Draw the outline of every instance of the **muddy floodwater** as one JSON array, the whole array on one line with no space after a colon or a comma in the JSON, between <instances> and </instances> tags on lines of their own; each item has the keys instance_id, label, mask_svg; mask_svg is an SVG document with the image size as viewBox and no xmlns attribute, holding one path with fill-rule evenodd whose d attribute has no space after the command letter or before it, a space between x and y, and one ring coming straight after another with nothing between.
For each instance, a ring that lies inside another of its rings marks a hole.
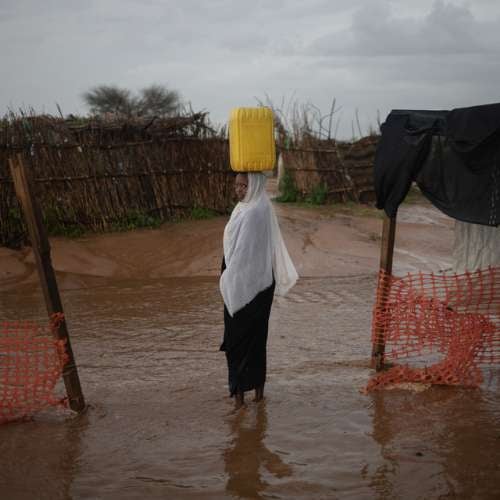
<instances>
[{"instance_id":1,"label":"muddy floodwater","mask_svg":"<svg viewBox=\"0 0 500 500\"><path fill-rule=\"evenodd\" d=\"M227 391L225 357L218 350L222 335L221 301L216 277L150 280L114 280L87 278L62 294L83 389L90 408L86 414L76 419L63 410L50 410L25 423L0 426L0 499L90 499L279 498L426 499L431 498L500 499L500 399L497 370L488 373L482 389L436 387L420 392L393 390L364 396L359 391L370 377L370 317L376 277L372 274L336 277L302 279L286 298L275 299L271 316L265 401L258 405L248 397L247 408L235 413ZM45 319L42 294L31 285L0 294L0 306L4 319Z\"/></svg>"}]
</instances>

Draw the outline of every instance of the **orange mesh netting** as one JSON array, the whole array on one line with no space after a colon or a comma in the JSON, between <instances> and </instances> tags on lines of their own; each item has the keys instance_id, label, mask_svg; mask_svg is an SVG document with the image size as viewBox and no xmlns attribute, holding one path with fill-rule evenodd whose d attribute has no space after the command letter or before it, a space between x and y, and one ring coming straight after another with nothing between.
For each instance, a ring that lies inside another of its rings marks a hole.
<instances>
[{"instance_id":1,"label":"orange mesh netting","mask_svg":"<svg viewBox=\"0 0 500 500\"><path fill-rule=\"evenodd\" d=\"M417 382L451 385L478 386L483 380L481 366L500 363L500 267L457 275L425 273L409 274L403 277L391 276L382 271L380 275L372 326L372 341L375 346L385 344L384 364L392 364L404 359L406 364L393 366L386 371L376 374L370 381L366 389L370 391L395 383Z\"/></svg>"},{"instance_id":2,"label":"orange mesh netting","mask_svg":"<svg viewBox=\"0 0 500 500\"><path fill-rule=\"evenodd\" d=\"M0 337L0 424L28 417L47 406L61 404L63 400L55 398L54 391L55 385L61 377L64 365L68 358L65 352L65 341L57 340L54 335L63 319L63 314L57 314L52 317L50 325L42 326L32 321L5 321L1 324Z\"/></svg>"}]
</instances>

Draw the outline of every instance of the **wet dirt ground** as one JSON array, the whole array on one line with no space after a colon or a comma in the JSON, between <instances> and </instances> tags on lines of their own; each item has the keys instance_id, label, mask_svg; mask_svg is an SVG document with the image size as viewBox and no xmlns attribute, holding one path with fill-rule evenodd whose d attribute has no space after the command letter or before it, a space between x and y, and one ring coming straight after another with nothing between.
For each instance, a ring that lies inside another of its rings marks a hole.
<instances>
[{"instance_id":1,"label":"wet dirt ground","mask_svg":"<svg viewBox=\"0 0 500 500\"><path fill-rule=\"evenodd\" d=\"M49 410L29 422L0 425L0 499L12 499L273 498L432 499L436 498L493 499L500 498L500 398L498 370L489 372L481 389L434 387L422 392L395 390L365 395L360 392L370 378L370 319L376 281L378 243L369 231L378 232L380 220L342 219L329 248L323 218L308 223L306 214L299 212L281 214L284 233L303 277L286 298L276 298L271 315L265 400L258 405L249 399L245 408L237 413L227 394L225 358L219 351L223 325L216 266L219 256L206 256L206 276L156 277L149 271L110 274L66 272L59 274L64 305L82 385L89 407L85 415L76 418L63 410ZM449 266L450 251L444 243L437 245L434 230L451 238L449 227L432 228L433 222L419 220L415 211L408 212L412 230L401 234L396 268L404 270ZM43 298L31 279L25 255L18 278L6 277L0 293L1 319L46 319ZM101 241L89 260L120 258ZM342 228L359 239L349 247L338 247ZM157 263L167 272L166 260Z\"/></svg>"}]
</instances>

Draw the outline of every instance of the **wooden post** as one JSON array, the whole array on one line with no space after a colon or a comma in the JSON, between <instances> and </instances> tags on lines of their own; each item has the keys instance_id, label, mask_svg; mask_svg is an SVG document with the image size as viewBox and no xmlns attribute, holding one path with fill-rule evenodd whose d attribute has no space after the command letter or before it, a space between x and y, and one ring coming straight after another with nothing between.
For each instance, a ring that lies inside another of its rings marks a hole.
<instances>
[{"instance_id":1,"label":"wooden post","mask_svg":"<svg viewBox=\"0 0 500 500\"><path fill-rule=\"evenodd\" d=\"M43 224L41 211L33 194L30 173L23 164L22 156L18 154L15 158L9 158L9 164L17 196L20 202L25 216L33 251L49 318L55 313L64 313L51 260L49 241ZM63 370L63 378L69 401L70 408L77 412L82 412L85 408L85 403L81 388L76 365L65 320L63 320L57 330L57 338L65 341L65 347L68 358Z\"/></svg>"},{"instance_id":2,"label":"wooden post","mask_svg":"<svg viewBox=\"0 0 500 500\"><path fill-rule=\"evenodd\" d=\"M384 214L381 246L380 265L380 269L384 271L388 275L392 274L393 253L395 240L396 216L390 217ZM378 326L374 336L377 340L372 347L372 364L378 372L383 369L384 364L385 342L385 330L382 326ZM385 308L389 290L389 281L381 281L379 276L376 308L381 310Z\"/></svg>"}]
</instances>

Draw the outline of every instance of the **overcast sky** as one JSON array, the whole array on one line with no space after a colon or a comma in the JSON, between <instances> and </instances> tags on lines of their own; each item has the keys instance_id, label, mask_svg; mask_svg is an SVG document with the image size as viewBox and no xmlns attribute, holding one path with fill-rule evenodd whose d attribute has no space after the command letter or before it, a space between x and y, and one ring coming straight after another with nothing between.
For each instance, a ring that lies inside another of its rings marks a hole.
<instances>
[{"instance_id":1,"label":"overcast sky","mask_svg":"<svg viewBox=\"0 0 500 500\"><path fill-rule=\"evenodd\" d=\"M88 113L80 94L97 84L114 84L135 90L153 83L164 84L179 91L185 101L190 101L195 110L207 110L213 122L224 123L232 107L255 105L268 96L276 106L310 102L327 112L334 97L341 109L336 116L340 121L338 137L349 139L356 107L364 133L375 123L378 109L383 119L391 109L448 109L500 101L500 0L265 0L0 0L0 113L19 107L32 107L41 112L56 113L56 101L65 113Z\"/></svg>"}]
</instances>

